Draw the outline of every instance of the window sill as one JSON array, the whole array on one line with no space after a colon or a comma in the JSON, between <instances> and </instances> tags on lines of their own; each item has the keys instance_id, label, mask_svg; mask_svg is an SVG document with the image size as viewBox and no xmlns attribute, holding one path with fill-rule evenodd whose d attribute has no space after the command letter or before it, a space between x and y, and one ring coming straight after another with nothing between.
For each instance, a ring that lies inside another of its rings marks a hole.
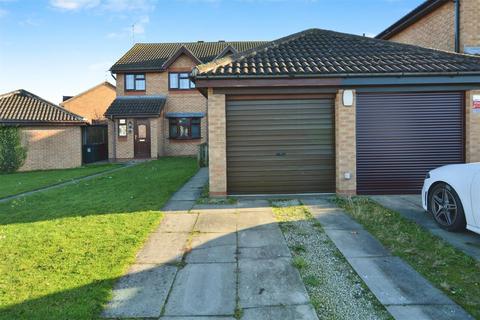
<instances>
[{"instance_id":1,"label":"window sill","mask_svg":"<svg viewBox=\"0 0 480 320\"><path fill-rule=\"evenodd\" d=\"M192 92L199 91L195 88L189 89L181 89L169 88L169 91L174 92Z\"/></svg>"}]
</instances>

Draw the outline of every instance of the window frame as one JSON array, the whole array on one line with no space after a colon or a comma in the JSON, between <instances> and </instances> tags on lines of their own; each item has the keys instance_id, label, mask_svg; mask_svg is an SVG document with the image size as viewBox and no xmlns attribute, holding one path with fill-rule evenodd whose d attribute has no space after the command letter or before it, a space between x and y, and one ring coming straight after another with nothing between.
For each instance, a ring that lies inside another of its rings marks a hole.
<instances>
[{"instance_id":1,"label":"window frame","mask_svg":"<svg viewBox=\"0 0 480 320\"><path fill-rule=\"evenodd\" d=\"M191 81L189 76L189 72L185 72L173 71L172 72L168 72L168 86L169 90L175 91L179 90L177 91L195 90L196 88L195 84ZM176 87L172 87L171 75L176 73L177 77L177 80ZM181 88L180 85L181 80L183 80L188 79L189 83L189 84L188 88ZM186 74L186 78L185 76L181 76L182 74Z\"/></svg>"},{"instance_id":2,"label":"window frame","mask_svg":"<svg viewBox=\"0 0 480 320\"><path fill-rule=\"evenodd\" d=\"M146 74L144 73L125 73L124 76L124 90L127 92L145 92L146 90ZM131 89L127 88L127 77L129 76L133 76L133 89ZM144 82L144 89L137 89L137 81L139 80L143 80ZM140 76L144 77L142 78L136 79Z\"/></svg>"},{"instance_id":3,"label":"window frame","mask_svg":"<svg viewBox=\"0 0 480 320\"><path fill-rule=\"evenodd\" d=\"M170 117L169 120L169 139L174 140L197 140L202 139L201 124L201 117ZM188 128L188 136L184 137L180 137L180 127L184 127ZM198 126L198 130L199 134L198 137L193 137L192 132L192 127L194 126ZM176 136L171 136L172 125L176 125ZM183 124L181 125L178 123L183 119L188 119L188 125Z\"/></svg>"},{"instance_id":4,"label":"window frame","mask_svg":"<svg viewBox=\"0 0 480 320\"><path fill-rule=\"evenodd\" d=\"M126 138L128 135L128 128L127 119L125 118L120 118L118 119L117 128L117 134L118 138ZM121 129L119 128L124 126L125 128L125 135L121 134L120 130Z\"/></svg>"}]
</instances>

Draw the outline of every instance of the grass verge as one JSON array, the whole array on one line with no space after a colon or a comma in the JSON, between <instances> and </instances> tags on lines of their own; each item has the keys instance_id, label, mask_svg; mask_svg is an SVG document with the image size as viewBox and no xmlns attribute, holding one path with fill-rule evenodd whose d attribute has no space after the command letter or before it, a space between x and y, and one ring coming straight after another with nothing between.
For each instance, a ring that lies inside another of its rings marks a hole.
<instances>
[{"instance_id":1,"label":"grass verge","mask_svg":"<svg viewBox=\"0 0 480 320\"><path fill-rule=\"evenodd\" d=\"M354 271L325 233L321 226L312 216L306 207L295 201L273 201L272 204L274 213L293 256L292 263L299 271L310 297L311 302L317 313L319 319L391 319L389 314L368 289L360 278Z\"/></svg>"},{"instance_id":2,"label":"grass verge","mask_svg":"<svg viewBox=\"0 0 480 320\"><path fill-rule=\"evenodd\" d=\"M162 158L86 181L0 204L0 251L2 255L0 266L0 319L91 319L99 317L103 304L108 301L114 282L134 260L135 254L150 233L160 221L162 214L159 210L173 193L197 171L196 160L189 158Z\"/></svg>"},{"instance_id":3,"label":"grass verge","mask_svg":"<svg viewBox=\"0 0 480 320\"><path fill-rule=\"evenodd\" d=\"M375 237L394 254L402 258L435 286L445 292L448 296L476 318L480 320L480 263L429 232L415 223L406 219L396 212L385 208L370 199L362 197L355 197L351 199L343 198L336 198L335 202L360 223Z\"/></svg>"},{"instance_id":4,"label":"grass verge","mask_svg":"<svg viewBox=\"0 0 480 320\"><path fill-rule=\"evenodd\" d=\"M45 187L58 184L64 182L77 178L83 177L102 172L120 166L119 164L103 164L99 165L91 165L78 168L55 170L49 170L25 172L21 172L9 174L0 174L0 198L2 198Z\"/></svg>"}]
</instances>

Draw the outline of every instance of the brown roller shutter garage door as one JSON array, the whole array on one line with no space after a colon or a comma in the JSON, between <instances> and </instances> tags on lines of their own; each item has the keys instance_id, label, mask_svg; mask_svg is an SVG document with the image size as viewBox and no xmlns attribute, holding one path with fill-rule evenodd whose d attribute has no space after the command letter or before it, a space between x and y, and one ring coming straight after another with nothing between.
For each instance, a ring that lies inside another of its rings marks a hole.
<instances>
[{"instance_id":1,"label":"brown roller shutter garage door","mask_svg":"<svg viewBox=\"0 0 480 320\"><path fill-rule=\"evenodd\" d=\"M357 98L357 193L362 194L411 194L420 192L426 173L430 170L443 165L464 162L464 92L436 92L434 93L358 93Z\"/></svg>"},{"instance_id":2,"label":"brown roller shutter garage door","mask_svg":"<svg viewBox=\"0 0 480 320\"><path fill-rule=\"evenodd\" d=\"M227 188L229 194L282 194L305 193L329 193L335 191L334 106L333 97L329 96L324 98L308 99L272 99L238 100L233 97L227 100Z\"/></svg>"}]
</instances>

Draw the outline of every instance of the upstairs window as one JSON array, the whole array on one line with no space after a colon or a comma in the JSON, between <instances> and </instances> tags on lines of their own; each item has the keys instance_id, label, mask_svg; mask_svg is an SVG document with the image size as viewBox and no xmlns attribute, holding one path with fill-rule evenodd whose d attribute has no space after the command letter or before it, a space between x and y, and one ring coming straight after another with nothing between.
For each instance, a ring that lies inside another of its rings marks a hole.
<instances>
[{"instance_id":1,"label":"upstairs window","mask_svg":"<svg viewBox=\"0 0 480 320\"><path fill-rule=\"evenodd\" d=\"M179 139L183 140L194 139L201 139L201 118L169 118L169 135L170 139Z\"/></svg>"},{"instance_id":2,"label":"upstairs window","mask_svg":"<svg viewBox=\"0 0 480 320\"><path fill-rule=\"evenodd\" d=\"M178 90L188 90L193 89L195 88L195 84L189 79L189 73L182 73L170 72L169 75L169 89Z\"/></svg>"},{"instance_id":3,"label":"upstairs window","mask_svg":"<svg viewBox=\"0 0 480 320\"><path fill-rule=\"evenodd\" d=\"M145 74L126 74L125 77L125 90L130 91L145 91L146 87L145 76Z\"/></svg>"}]
</instances>

